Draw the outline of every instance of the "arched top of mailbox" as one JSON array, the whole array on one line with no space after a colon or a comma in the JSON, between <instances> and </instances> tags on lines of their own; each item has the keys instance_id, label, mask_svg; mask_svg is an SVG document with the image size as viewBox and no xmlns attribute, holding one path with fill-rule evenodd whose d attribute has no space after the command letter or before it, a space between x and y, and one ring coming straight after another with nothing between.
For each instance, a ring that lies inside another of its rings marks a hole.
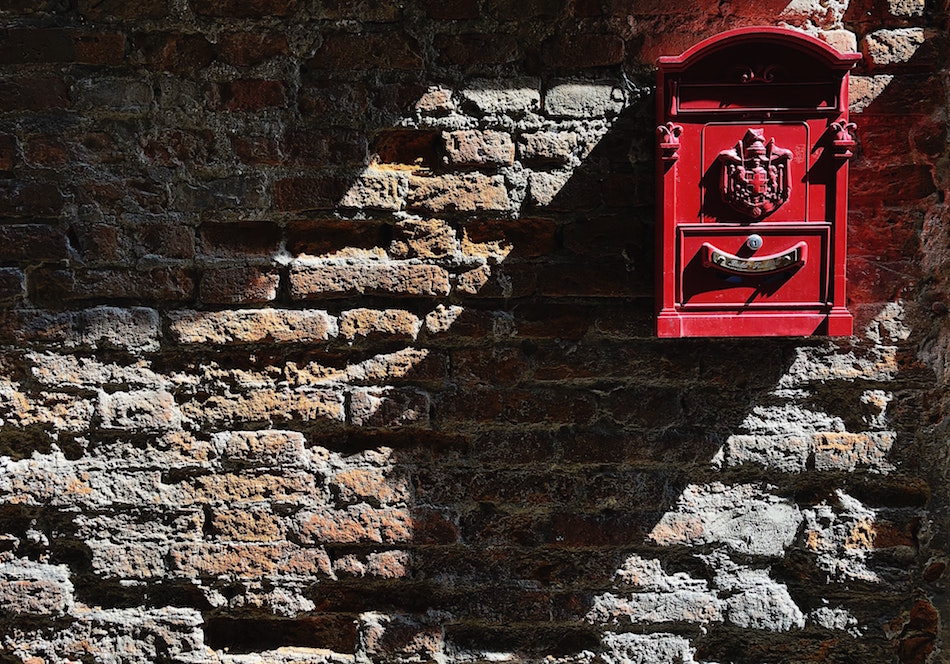
<instances>
[{"instance_id":1,"label":"arched top of mailbox","mask_svg":"<svg viewBox=\"0 0 950 664\"><path fill-rule=\"evenodd\" d=\"M731 51L739 53L747 52L751 49L768 49L786 52L787 56L798 55L826 68L843 72L850 70L861 57L859 53L842 53L821 40L801 32L785 28L770 26L740 28L721 33L696 44L678 56L662 56L657 60L660 71L671 73L684 72L696 65L700 65L708 61L716 61L723 57L728 58Z\"/></svg>"}]
</instances>

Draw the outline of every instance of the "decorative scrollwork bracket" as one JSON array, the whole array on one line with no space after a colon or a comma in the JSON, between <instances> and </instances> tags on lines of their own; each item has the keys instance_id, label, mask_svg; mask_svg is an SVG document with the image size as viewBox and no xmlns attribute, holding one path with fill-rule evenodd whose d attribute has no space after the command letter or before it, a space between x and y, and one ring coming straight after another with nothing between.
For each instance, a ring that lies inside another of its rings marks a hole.
<instances>
[{"instance_id":1,"label":"decorative scrollwork bracket","mask_svg":"<svg viewBox=\"0 0 950 664\"><path fill-rule=\"evenodd\" d=\"M675 162L679 157L678 153L680 146L679 138L684 128L671 122L667 122L666 124L658 126L656 130L659 138L660 157L662 161L670 163Z\"/></svg>"},{"instance_id":2,"label":"decorative scrollwork bracket","mask_svg":"<svg viewBox=\"0 0 950 664\"><path fill-rule=\"evenodd\" d=\"M857 128L856 124L843 118L840 118L829 126L829 131L833 132L832 139L833 153L836 159L843 160L848 160L854 155L852 150L856 144L853 134Z\"/></svg>"}]
</instances>

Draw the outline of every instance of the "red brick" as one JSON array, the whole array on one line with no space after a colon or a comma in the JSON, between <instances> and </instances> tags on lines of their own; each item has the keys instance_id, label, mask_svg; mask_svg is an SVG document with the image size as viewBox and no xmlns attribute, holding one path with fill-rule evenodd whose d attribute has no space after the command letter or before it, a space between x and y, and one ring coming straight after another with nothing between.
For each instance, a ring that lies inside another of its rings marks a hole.
<instances>
[{"instance_id":1,"label":"red brick","mask_svg":"<svg viewBox=\"0 0 950 664\"><path fill-rule=\"evenodd\" d=\"M623 546L632 541L643 541L655 521L659 518L659 514L644 514L639 512L606 510L600 513L561 513L554 516L551 525L550 540L555 546L587 548Z\"/></svg>"},{"instance_id":2,"label":"red brick","mask_svg":"<svg viewBox=\"0 0 950 664\"><path fill-rule=\"evenodd\" d=\"M275 269L264 269L253 266L233 266L227 267L206 269L202 274L199 289L199 300L208 304L262 304L276 299L280 278L279 272Z\"/></svg>"},{"instance_id":3,"label":"red brick","mask_svg":"<svg viewBox=\"0 0 950 664\"><path fill-rule=\"evenodd\" d=\"M0 171L5 172L10 172L17 162L17 141L16 137L10 134L0 134Z\"/></svg>"},{"instance_id":4,"label":"red brick","mask_svg":"<svg viewBox=\"0 0 950 664\"><path fill-rule=\"evenodd\" d=\"M232 223L212 222L203 224L200 229L201 253L221 257L274 254L278 251L281 237L281 230L277 225L270 222L245 221Z\"/></svg>"},{"instance_id":5,"label":"red brick","mask_svg":"<svg viewBox=\"0 0 950 664\"><path fill-rule=\"evenodd\" d=\"M295 12L298 4L297 0L190 0L193 11L200 16L205 16L239 18L263 18L271 16L288 16Z\"/></svg>"},{"instance_id":6,"label":"red brick","mask_svg":"<svg viewBox=\"0 0 950 664\"><path fill-rule=\"evenodd\" d=\"M321 7L321 18L337 20L352 19L364 22L393 22L401 19L403 3L396 0L323 0Z\"/></svg>"},{"instance_id":7,"label":"red brick","mask_svg":"<svg viewBox=\"0 0 950 664\"><path fill-rule=\"evenodd\" d=\"M867 209L855 209L849 213L848 228L848 252L851 257L866 256L890 261L914 257L919 249L918 229L922 226L922 213L904 209L883 208Z\"/></svg>"},{"instance_id":8,"label":"red brick","mask_svg":"<svg viewBox=\"0 0 950 664\"><path fill-rule=\"evenodd\" d=\"M3 31L0 35L0 64L55 63L65 63L72 62L97 65L117 65L122 63L124 56L125 38L121 33L98 32L87 32L64 29L39 29L23 28Z\"/></svg>"},{"instance_id":9,"label":"red brick","mask_svg":"<svg viewBox=\"0 0 950 664\"><path fill-rule=\"evenodd\" d=\"M370 249L387 245L385 224L369 220L349 221L345 220L327 219L325 220L296 220L288 223L286 233L286 249L294 256L305 254L315 256L330 254L349 248L362 249Z\"/></svg>"},{"instance_id":10,"label":"red brick","mask_svg":"<svg viewBox=\"0 0 950 664\"><path fill-rule=\"evenodd\" d=\"M60 166L66 163L70 158L67 146L61 136L53 135L35 135L27 138L23 145L23 153L25 161L31 165L43 167Z\"/></svg>"},{"instance_id":11,"label":"red brick","mask_svg":"<svg viewBox=\"0 0 950 664\"><path fill-rule=\"evenodd\" d=\"M639 255L644 239L647 239L647 246L652 246L652 237L647 238L648 231L626 216L597 216L586 218L581 221L565 225L563 232L563 240L565 248L580 256L622 258L625 252L630 255Z\"/></svg>"},{"instance_id":12,"label":"red brick","mask_svg":"<svg viewBox=\"0 0 950 664\"><path fill-rule=\"evenodd\" d=\"M628 270L625 265L603 261L597 265L587 262L578 264L548 265L539 270L538 280L539 290L543 294L553 296L606 297L647 297L653 294L653 277L643 269L632 271Z\"/></svg>"},{"instance_id":13,"label":"red brick","mask_svg":"<svg viewBox=\"0 0 950 664\"><path fill-rule=\"evenodd\" d=\"M77 9L80 15L89 20L95 21L106 20L129 20L156 19L165 17L168 13L167 0L141 0L132 4L126 0L78 0Z\"/></svg>"},{"instance_id":14,"label":"red brick","mask_svg":"<svg viewBox=\"0 0 950 664\"><path fill-rule=\"evenodd\" d=\"M437 214L443 212L489 212L506 210L510 204L504 181L501 176L491 176L478 173L466 173L427 177L414 177L410 182L410 191L408 204L411 209L421 210Z\"/></svg>"},{"instance_id":15,"label":"red brick","mask_svg":"<svg viewBox=\"0 0 950 664\"><path fill-rule=\"evenodd\" d=\"M364 166L368 161L367 142L361 133L353 131L324 129L320 130L298 130L289 131L283 138L283 151L293 163L301 165L322 166L330 164L336 167L343 166Z\"/></svg>"},{"instance_id":16,"label":"red brick","mask_svg":"<svg viewBox=\"0 0 950 664\"><path fill-rule=\"evenodd\" d=\"M293 266L290 275L290 294L293 299L309 299L347 297L364 294L368 295L409 296L446 296L449 291L449 276L446 270L436 266L397 262L380 263L367 261L360 264L344 265L329 264L312 266L303 265Z\"/></svg>"},{"instance_id":17,"label":"red brick","mask_svg":"<svg viewBox=\"0 0 950 664\"><path fill-rule=\"evenodd\" d=\"M370 106L370 92L365 85L352 80L345 87L334 81L325 82L304 82L298 93L298 108L312 122L337 126L353 126L358 124Z\"/></svg>"},{"instance_id":18,"label":"red brick","mask_svg":"<svg viewBox=\"0 0 950 664\"><path fill-rule=\"evenodd\" d=\"M206 163L215 140L214 134L209 130L190 131L178 129L164 129L159 131L153 137L143 138L143 151L148 160L159 166L171 167L185 165L191 167Z\"/></svg>"},{"instance_id":19,"label":"red brick","mask_svg":"<svg viewBox=\"0 0 950 664\"><path fill-rule=\"evenodd\" d=\"M182 72L189 72L206 67L212 62L214 46L201 34L166 32L162 33L137 33L132 37L131 50L131 62L161 71Z\"/></svg>"},{"instance_id":20,"label":"red brick","mask_svg":"<svg viewBox=\"0 0 950 664\"><path fill-rule=\"evenodd\" d=\"M287 91L286 84L282 81L251 79L241 79L212 84L208 92L208 98L212 108L233 111L252 111L277 106L284 106L287 102Z\"/></svg>"},{"instance_id":21,"label":"red brick","mask_svg":"<svg viewBox=\"0 0 950 664\"><path fill-rule=\"evenodd\" d=\"M574 68L607 66L624 62L624 42L618 35L590 34L581 35L559 36L545 43L543 50L544 61L549 65L556 67Z\"/></svg>"},{"instance_id":22,"label":"red brick","mask_svg":"<svg viewBox=\"0 0 950 664\"><path fill-rule=\"evenodd\" d=\"M39 303L55 303L88 300L180 301L192 300L194 289L194 282L188 270L176 267L147 270L117 269L61 269L41 268L31 272L31 292Z\"/></svg>"},{"instance_id":23,"label":"red brick","mask_svg":"<svg viewBox=\"0 0 950 664\"><path fill-rule=\"evenodd\" d=\"M468 33L466 34L439 34L435 36L434 45L440 55L440 59L446 64L467 66L479 64L502 64L515 61L518 56L518 41L514 35L502 33Z\"/></svg>"},{"instance_id":24,"label":"red brick","mask_svg":"<svg viewBox=\"0 0 950 664\"><path fill-rule=\"evenodd\" d=\"M479 17L479 0L424 0L426 13L429 18L444 20L450 20L473 19Z\"/></svg>"},{"instance_id":25,"label":"red brick","mask_svg":"<svg viewBox=\"0 0 950 664\"><path fill-rule=\"evenodd\" d=\"M378 69L401 70L418 70L423 68L423 61L417 44L412 38L400 33L376 33L344 34L339 33L327 35L321 48L307 64L310 68L336 70L361 70Z\"/></svg>"},{"instance_id":26,"label":"red brick","mask_svg":"<svg viewBox=\"0 0 950 664\"><path fill-rule=\"evenodd\" d=\"M373 138L371 150L377 162L385 164L399 164L423 167L436 167L441 164L442 154L442 147L441 132L431 130L398 129L381 132Z\"/></svg>"},{"instance_id":27,"label":"red brick","mask_svg":"<svg viewBox=\"0 0 950 664\"><path fill-rule=\"evenodd\" d=\"M444 133L445 149L449 164L460 166L499 166L512 164L514 160L514 144L509 134L504 132L471 130L461 130Z\"/></svg>"},{"instance_id":28,"label":"red brick","mask_svg":"<svg viewBox=\"0 0 950 664\"><path fill-rule=\"evenodd\" d=\"M124 162L129 157L128 152L124 145L117 144L115 133L101 131L87 133L77 137L76 145L72 146L75 152L74 160L95 163L113 163Z\"/></svg>"},{"instance_id":29,"label":"red brick","mask_svg":"<svg viewBox=\"0 0 950 664\"><path fill-rule=\"evenodd\" d=\"M911 297L917 288L918 268L915 262L908 259L892 261L882 260L875 257L849 257L846 268L847 282L847 296L849 307L865 304L893 302L898 299Z\"/></svg>"},{"instance_id":30,"label":"red brick","mask_svg":"<svg viewBox=\"0 0 950 664\"><path fill-rule=\"evenodd\" d=\"M290 51L286 36L280 33L232 32L219 35L216 48L217 60L236 66L249 66L258 64L278 56L289 55Z\"/></svg>"},{"instance_id":31,"label":"red brick","mask_svg":"<svg viewBox=\"0 0 950 664\"><path fill-rule=\"evenodd\" d=\"M78 223L71 226L70 233L73 243L73 249L78 251L86 264L107 263L117 263L123 260L127 251L130 251L127 239L117 226L100 223Z\"/></svg>"},{"instance_id":32,"label":"red brick","mask_svg":"<svg viewBox=\"0 0 950 664\"><path fill-rule=\"evenodd\" d=\"M132 236L136 244L136 250L144 255L154 255L172 258L189 259L195 256L194 229L185 225L166 221L141 224L133 229Z\"/></svg>"},{"instance_id":33,"label":"red brick","mask_svg":"<svg viewBox=\"0 0 950 664\"><path fill-rule=\"evenodd\" d=\"M414 388L397 388L389 387L384 389L367 388L351 391L348 406L348 421L355 426L365 427L388 428L411 426L427 427L429 423L429 399L427 394Z\"/></svg>"},{"instance_id":34,"label":"red brick","mask_svg":"<svg viewBox=\"0 0 950 664\"><path fill-rule=\"evenodd\" d=\"M0 184L0 215L7 216L58 216L64 206L64 197L55 184L39 182L3 181Z\"/></svg>"},{"instance_id":35,"label":"red brick","mask_svg":"<svg viewBox=\"0 0 950 664\"><path fill-rule=\"evenodd\" d=\"M503 21L523 21L530 18L553 17L563 12L568 6L567 2L555 0L490 0L486 4L487 13L496 18Z\"/></svg>"},{"instance_id":36,"label":"red brick","mask_svg":"<svg viewBox=\"0 0 950 664\"><path fill-rule=\"evenodd\" d=\"M13 225L5 224L0 226L0 262L35 262L54 261L67 258L69 254L66 238L62 231L51 226L36 224L23 224Z\"/></svg>"},{"instance_id":37,"label":"red brick","mask_svg":"<svg viewBox=\"0 0 950 664\"><path fill-rule=\"evenodd\" d=\"M249 136L239 135L230 137L232 150L242 163L257 165L277 165L283 163L284 159L278 140L271 136Z\"/></svg>"},{"instance_id":38,"label":"red brick","mask_svg":"<svg viewBox=\"0 0 950 664\"><path fill-rule=\"evenodd\" d=\"M0 268L0 302L7 303L11 302L25 294L25 275L21 269L3 267L5 268Z\"/></svg>"},{"instance_id":39,"label":"red brick","mask_svg":"<svg viewBox=\"0 0 950 664\"><path fill-rule=\"evenodd\" d=\"M932 169L925 165L901 165L882 167L877 163L866 168L855 167L850 170L849 199L854 207L879 204L891 205L923 199L936 191Z\"/></svg>"},{"instance_id":40,"label":"red brick","mask_svg":"<svg viewBox=\"0 0 950 664\"><path fill-rule=\"evenodd\" d=\"M470 296L484 298L515 298L524 297L534 294L537 289L537 266L529 263L514 264L486 265L462 273L457 279L455 294L461 296Z\"/></svg>"},{"instance_id":41,"label":"red brick","mask_svg":"<svg viewBox=\"0 0 950 664\"><path fill-rule=\"evenodd\" d=\"M322 209L332 209L337 205L348 188L350 184L348 180L336 175L323 175L314 177L294 177L278 180L273 183L273 197L275 209L282 211L296 211Z\"/></svg>"},{"instance_id":42,"label":"red brick","mask_svg":"<svg viewBox=\"0 0 950 664\"><path fill-rule=\"evenodd\" d=\"M22 78L0 81L0 112L22 110L34 111L58 108L69 108L70 102L66 85L62 78L56 77L40 77L36 78Z\"/></svg>"},{"instance_id":43,"label":"red brick","mask_svg":"<svg viewBox=\"0 0 950 664\"><path fill-rule=\"evenodd\" d=\"M557 247L555 234L557 229L555 222L548 219L520 218L513 220L476 220L465 223L462 229L462 251L468 254L482 253L482 246L496 246L503 251L507 252L506 261L512 261L521 258L534 258L552 253Z\"/></svg>"}]
</instances>

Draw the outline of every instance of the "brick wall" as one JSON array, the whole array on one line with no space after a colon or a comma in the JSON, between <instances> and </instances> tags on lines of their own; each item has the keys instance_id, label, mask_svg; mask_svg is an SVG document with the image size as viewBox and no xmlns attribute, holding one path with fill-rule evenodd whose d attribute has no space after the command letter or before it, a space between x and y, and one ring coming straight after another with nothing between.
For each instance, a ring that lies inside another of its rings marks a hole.
<instances>
[{"instance_id":1,"label":"brick wall","mask_svg":"<svg viewBox=\"0 0 950 664\"><path fill-rule=\"evenodd\" d=\"M939 662L950 609L945 597L950 498L948 427L950 243L946 6L921 0L795 1L474 0L364 1L316 0L7 0L0 13L0 662L160 662L279 663L544 661L664 663ZM859 145L851 170L849 296L857 331L851 339L657 340L653 333L654 61L725 29L756 24L789 24L866 55L852 81Z\"/></svg>"}]
</instances>

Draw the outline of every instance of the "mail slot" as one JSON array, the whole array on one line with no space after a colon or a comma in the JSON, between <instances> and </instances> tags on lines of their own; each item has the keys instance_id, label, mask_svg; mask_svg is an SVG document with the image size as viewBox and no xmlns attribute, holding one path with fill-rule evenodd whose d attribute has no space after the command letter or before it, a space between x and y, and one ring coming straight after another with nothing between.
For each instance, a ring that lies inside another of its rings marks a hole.
<instances>
[{"instance_id":1,"label":"mail slot","mask_svg":"<svg viewBox=\"0 0 950 664\"><path fill-rule=\"evenodd\" d=\"M780 27L754 27L729 31L705 40L680 55L661 57L658 62L657 113L657 332L660 337L851 335L853 324L845 303L848 163L855 143L848 111L848 77L860 54L842 53L815 37Z\"/></svg>"}]
</instances>

